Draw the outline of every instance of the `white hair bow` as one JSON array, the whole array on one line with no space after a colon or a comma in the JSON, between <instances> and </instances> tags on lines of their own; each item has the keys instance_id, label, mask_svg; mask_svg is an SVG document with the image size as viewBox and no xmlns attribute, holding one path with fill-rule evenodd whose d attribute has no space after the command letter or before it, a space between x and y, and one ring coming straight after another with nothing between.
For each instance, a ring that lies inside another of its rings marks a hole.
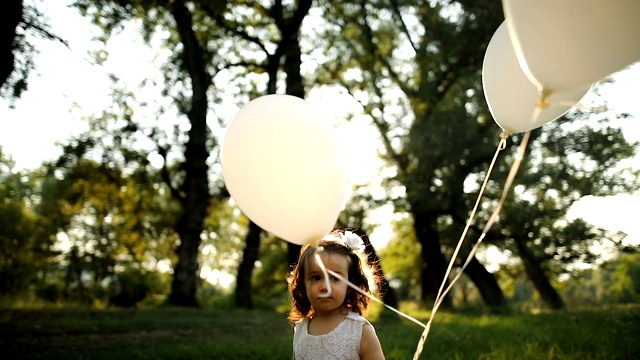
<instances>
[{"instance_id":1,"label":"white hair bow","mask_svg":"<svg viewBox=\"0 0 640 360\"><path fill-rule=\"evenodd\" d=\"M349 248L354 251L364 250L364 244L361 238L357 235L350 231L346 231L342 234L340 234L341 239L344 244Z\"/></svg>"}]
</instances>

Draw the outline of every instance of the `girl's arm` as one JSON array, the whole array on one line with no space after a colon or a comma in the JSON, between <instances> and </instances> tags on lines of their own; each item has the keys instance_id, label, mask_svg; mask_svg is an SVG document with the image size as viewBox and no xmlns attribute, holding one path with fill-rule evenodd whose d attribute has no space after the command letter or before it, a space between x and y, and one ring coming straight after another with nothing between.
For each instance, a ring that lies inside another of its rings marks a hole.
<instances>
[{"instance_id":1,"label":"girl's arm","mask_svg":"<svg viewBox=\"0 0 640 360\"><path fill-rule=\"evenodd\" d=\"M384 356L379 339L378 338L373 327L369 324L364 324L363 329L360 349L359 353L361 360L384 360Z\"/></svg>"}]
</instances>

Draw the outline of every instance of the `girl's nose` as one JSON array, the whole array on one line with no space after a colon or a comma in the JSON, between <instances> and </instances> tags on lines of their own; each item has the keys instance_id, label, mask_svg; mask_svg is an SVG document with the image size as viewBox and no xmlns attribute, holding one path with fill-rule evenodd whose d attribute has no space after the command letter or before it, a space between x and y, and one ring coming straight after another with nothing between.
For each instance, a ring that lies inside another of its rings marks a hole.
<instances>
[{"instance_id":1,"label":"girl's nose","mask_svg":"<svg viewBox=\"0 0 640 360\"><path fill-rule=\"evenodd\" d=\"M327 280L327 278L324 278L321 282L319 290L320 290L320 294L323 294L327 296L330 296L331 292L331 286Z\"/></svg>"},{"instance_id":2,"label":"girl's nose","mask_svg":"<svg viewBox=\"0 0 640 360\"><path fill-rule=\"evenodd\" d=\"M324 279L322 279L320 283L320 290L323 291L327 291L328 287L327 281Z\"/></svg>"}]
</instances>

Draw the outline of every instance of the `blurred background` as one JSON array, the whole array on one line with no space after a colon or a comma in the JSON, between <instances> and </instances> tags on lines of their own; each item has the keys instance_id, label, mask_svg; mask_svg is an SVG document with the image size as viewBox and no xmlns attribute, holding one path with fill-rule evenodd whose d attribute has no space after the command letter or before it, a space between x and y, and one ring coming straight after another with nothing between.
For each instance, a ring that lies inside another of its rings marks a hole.
<instances>
[{"instance_id":1,"label":"blurred background","mask_svg":"<svg viewBox=\"0 0 640 360\"><path fill-rule=\"evenodd\" d=\"M285 277L301 249L260 229L240 212L226 190L219 160L225 128L244 104L259 96L277 93L302 97L331 116L343 142L350 189L337 226L354 229L367 240L368 249L385 281L378 285L390 307L410 302L422 309L430 309L503 131L493 120L483 94L481 69L487 44L505 16L499 1L142 1L10 1L22 10L14 29L3 29L2 70L8 74L2 83L0 113L0 293L4 304L82 304L94 307L169 304L188 307L227 306L251 309L258 305L276 308L288 303ZM525 158L498 219L443 306L452 309L560 309L640 302L640 232L635 224L640 209L638 141L640 137L640 65L633 65L595 84L583 99L564 116L532 131ZM511 133L492 173L480 207L452 272L455 276L499 199L522 135ZM13 12L5 11L2 22L8 24Z\"/></svg>"}]
</instances>

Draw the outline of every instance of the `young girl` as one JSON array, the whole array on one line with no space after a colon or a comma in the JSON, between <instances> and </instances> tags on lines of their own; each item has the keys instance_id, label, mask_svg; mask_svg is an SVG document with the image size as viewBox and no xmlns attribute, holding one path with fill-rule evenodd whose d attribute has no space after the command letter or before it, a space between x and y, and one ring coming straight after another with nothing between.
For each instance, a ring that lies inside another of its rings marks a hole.
<instances>
[{"instance_id":1,"label":"young girl","mask_svg":"<svg viewBox=\"0 0 640 360\"><path fill-rule=\"evenodd\" d=\"M369 303L369 298L353 289L333 275L326 279L321 265L317 262L315 254L318 254L325 267L351 282L364 292L369 293L368 279L365 274L366 260L362 259L357 251L364 248L361 238L349 231L343 232L334 231L318 243L316 247L305 245L302 249L297 264L288 278L290 291L293 301L288 317L289 322L295 325L294 330L293 348L295 360L326 360L330 359L343 360L357 359L370 360L384 359L384 355L378 338L372 325L362 316ZM330 295L328 295L328 283L330 287Z\"/></svg>"}]
</instances>

